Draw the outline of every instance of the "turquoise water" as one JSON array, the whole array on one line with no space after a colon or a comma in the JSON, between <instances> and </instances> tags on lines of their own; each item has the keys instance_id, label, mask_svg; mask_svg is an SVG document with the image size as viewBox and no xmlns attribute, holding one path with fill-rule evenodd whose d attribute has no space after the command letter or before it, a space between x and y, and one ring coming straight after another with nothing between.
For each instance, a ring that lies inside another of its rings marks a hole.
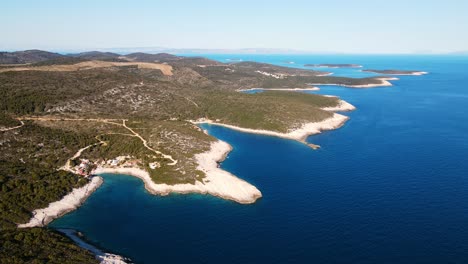
<instances>
[{"instance_id":1,"label":"turquoise water","mask_svg":"<svg viewBox=\"0 0 468 264\"><path fill-rule=\"evenodd\" d=\"M174 195L159 197L147 194L140 179L119 175L104 175L105 183L79 209L53 222L51 226L55 228L72 228L82 231L88 239L100 246L129 257L138 263L155 263L165 261L175 263L462 263L468 262L468 117L468 57L434 56L282 56L209 55L214 59L239 58L283 65L285 60L299 63L358 63L370 68L419 70L431 72L425 76L403 76L392 88L354 89L324 85L321 91L315 93L338 95L356 106L358 110L345 114L351 117L344 127L311 137L307 140L323 147L316 152L300 143L272 137L241 133L220 127L203 125L212 135L230 143L234 148L221 167L257 186L263 192L263 198L253 205L242 205L209 196L197 195ZM365 76L357 69L326 69L348 76Z\"/></svg>"}]
</instances>

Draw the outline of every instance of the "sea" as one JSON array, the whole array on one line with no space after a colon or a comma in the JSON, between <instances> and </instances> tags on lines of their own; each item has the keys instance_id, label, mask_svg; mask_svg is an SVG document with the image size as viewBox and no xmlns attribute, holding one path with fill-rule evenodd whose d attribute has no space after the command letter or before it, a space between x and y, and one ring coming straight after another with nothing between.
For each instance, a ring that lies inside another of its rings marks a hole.
<instances>
[{"instance_id":1,"label":"sea","mask_svg":"<svg viewBox=\"0 0 468 264\"><path fill-rule=\"evenodd\" d=\"M235 131L223 127L202 125L210 134L232 145L234 149L220 167L256 186L264 196L254 204L244 205L210 196L195 194L185 195L153 196L146 191L141 180L127 175L104 175L104 184L78 209L52 222L49 228L71 228L81 231L89 241L104 249L130 258L137 263L468 263L468 56L416 55L261 55L203 54L202 56L225 62L250 61L264 62L284 66L328 71L337 76L361 77L376 76L358 69L320 69L304 67L304 64L335 63L361 64L368 69L391 69L427 71L427 76L400 76L398 81L391 81L395 86L367 89L357 89L335 86L320 86L321 90L313 93L338 96L356 106L356 111L343 113L351 118L342 128L309 137L306 141L322 146L317 151L295 141Z\"/></svg>"}]
</instances>

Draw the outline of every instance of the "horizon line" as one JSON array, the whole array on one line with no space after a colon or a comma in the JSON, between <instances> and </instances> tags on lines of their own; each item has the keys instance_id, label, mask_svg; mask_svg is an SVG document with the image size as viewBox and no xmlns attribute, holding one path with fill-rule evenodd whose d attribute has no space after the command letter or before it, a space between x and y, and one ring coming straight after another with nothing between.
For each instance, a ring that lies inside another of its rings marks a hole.
<instances>
[{"instance_id":1,"label":"horizon line","mask_svg":"<svg viewBox=\"0 0 468 264\"><path fill-rule=\"evenodd\" d=\"M0 52L16 52L36 50L64 54L70 54L88 52L110 52L118 54L126 54L139 52L153 54L161 53L180 54L211 54L254 55L335 55L468 55L468 51L451 51L447 52L435 51L409 52L369 52L371 53L353 52L325 51L312 51L282 48L171 48L159 47L131 47L109 48L65 48L61 49L57 48L29 48L25 49L5 48L1 48Z\"/></svg>"}]
</instances>

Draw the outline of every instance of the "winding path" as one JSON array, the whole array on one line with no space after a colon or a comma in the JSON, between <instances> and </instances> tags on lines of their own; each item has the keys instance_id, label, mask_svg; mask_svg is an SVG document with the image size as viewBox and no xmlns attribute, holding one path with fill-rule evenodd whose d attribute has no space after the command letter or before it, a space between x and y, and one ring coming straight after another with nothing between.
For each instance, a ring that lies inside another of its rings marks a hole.
<instances>
[{"instance_id":1,"label":"winding path","mask_svg":"<svg viewBox=\"0 0 468 264\"><path fill-rule=\"evenodd\" d=\"M176 160L170 155L165 154L157 150L150 147L146 139L145 139L138 133L131 128L126 125L127 119L99 119L69 118L56 118L34 117L23 117L18 119L24 126L23 120L46 121L81 121L98 122L110 124L124 127L133 134L113 133L108 134L119 134L129 136L133 136L139 138L147 149L171 161L168 165L172 166L176 165L178 161ZM62 169L70 171L70 160L75 159L80 156L82 152L92 146L100 144L106 145L107 143L97 138L98 136L95 138L100 141L100 142L87 146L79 150L72 158L68 160L66 165L60 169ZM121 122L115 122L119 120ZM14 129L13 127L9 130Z\"/></svg>"},{"instance_id":2,"label":"winding path","mask_svg":"<svg viewBox=\"0 0 468 264\"><path fill-rule=\"evenodd\" d=\"M19 120L21 123L21 125L13 127L7 128L0 128L0 132L4 132L13 130L23 127L25 125L23 121Z\"/></svg>"},{"instance_id":3,"label":"winding path","mask_svg":"<svg viewBox=\"0 0 468 264\"><path fill-rule=\"evenodd\" d=\"M172 156L165 154L150 147L145 139L140 135L132 129L126 125L126 120L122 120L122 123L123 127L124 127L131 132L142 141L145 147L149 150L164 157L165 158L171 160L172 162L168 164L172 166L177 164L177 160L173 160Z\"/></svg>"}]
</instances>

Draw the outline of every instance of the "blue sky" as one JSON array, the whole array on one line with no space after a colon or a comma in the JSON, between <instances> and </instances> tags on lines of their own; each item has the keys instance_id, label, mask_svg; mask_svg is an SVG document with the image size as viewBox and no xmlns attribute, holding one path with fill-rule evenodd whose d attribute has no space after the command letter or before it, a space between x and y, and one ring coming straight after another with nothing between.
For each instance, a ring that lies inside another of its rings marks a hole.
<instances>
[{"instance_id":1,"label":"blue sky","mask_svg":"<svg viewBox=\"0 0 468 264\"><path fill-rule=\"evenodd\" d=\"M34 48L54 50L75 49L93 49L127 47L152 47L225 49L248 48L277 48L296 49L317 52L368 53L393 53L450 52L468 50L468 1L462 0L404 0L319 0L255 1L173 0L127 0L94 0L12 0L3 2L0 6L0 50L17 50Z\"/></svg>"}]
</instances>

